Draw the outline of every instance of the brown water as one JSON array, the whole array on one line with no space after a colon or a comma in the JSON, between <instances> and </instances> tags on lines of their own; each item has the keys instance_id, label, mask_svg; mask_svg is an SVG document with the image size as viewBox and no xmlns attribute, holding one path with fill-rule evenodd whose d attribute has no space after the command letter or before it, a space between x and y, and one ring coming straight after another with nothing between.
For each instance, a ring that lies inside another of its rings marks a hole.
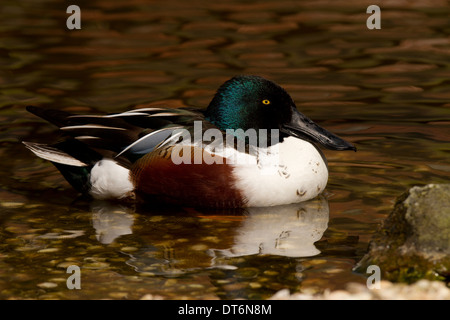
<instances>
[{"instance_id":1,"label":"brown water","mask_svg":"<svg viewBox=\"0 0 450 320\"><path fill-rule=\"evenodd\" d=\"M231 298L265 299L281 289L310 292L342 288L350 281L365 283L366 275L352 273L352 267L364 253L373 232L392 207L396 197L411 186L432 183L448 183L450 179L450 8L447 1L377 1L382 11L381 30L368 30L366 9L373 1L226 1L215 3L208 1L80 1L82 30L66 29L66 4L56 1L3 1L0 10L0 299L138 299L150 293L167 299L184 298L198 299ZM205 107L220 83L237 74L258 74L278 82L291 94L300 110L325 127L354 143L359 152L326 152L330 168L329 184L323 197L307 203L283 207L251 209L243 212L214 212L192 209L130 208L80 200L52 165L36 158L19 141L50 141L56 136L54 128L26 112L24 106L31 104L82 112L123 112L133 105L194 106ZM70 264L81 267L81 289L68 290L66 284Z\"/></svg>"}]
</instances>

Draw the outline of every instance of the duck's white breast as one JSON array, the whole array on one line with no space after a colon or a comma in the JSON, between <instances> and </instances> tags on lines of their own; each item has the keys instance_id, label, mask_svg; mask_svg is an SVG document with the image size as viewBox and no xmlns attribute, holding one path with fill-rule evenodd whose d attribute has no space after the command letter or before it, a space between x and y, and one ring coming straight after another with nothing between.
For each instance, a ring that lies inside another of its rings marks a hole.
<instances>
[{"instance_id":1,"label":"duck's white breast","mask_svg":"<svg viewBox=\"0 0 450 320\"><path fill-rule=\"evenodd\" d=\"M247 201L246 206L251 207L270 206L301 202L314 198L318 195L325 189L328 178L328 171L326 161L318 149L310 143L306 141L292 137L287 137L283 142L271 147L267 149L267 156L257 159L255 163L246 163L238 162L233 165L233 173L235 180L235 186L243 195Z\"/></svg>"}]
</instances>

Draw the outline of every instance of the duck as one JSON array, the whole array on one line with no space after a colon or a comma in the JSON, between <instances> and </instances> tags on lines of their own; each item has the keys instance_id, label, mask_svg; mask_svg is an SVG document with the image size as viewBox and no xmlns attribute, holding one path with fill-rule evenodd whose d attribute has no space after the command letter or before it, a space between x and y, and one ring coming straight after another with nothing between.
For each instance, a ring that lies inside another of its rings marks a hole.
<instances>
[{"instance_id":1,"label":"duck","mask_svg":"<svg viewBox=\"0 0 450 320\"><path fill-rule=\"evenodd\" d=\"M266 207L303 202L315 198L324 191L328 181L328 164L321 147L336 151L357 150L354 145L317 124L298 110L293 99L281 86L270 80L257 75L238 75L224 82L218 89L206 109L184 107L180 108L146 107L132 109L119 113L91 115L75 114L61 110L32 106L25 107L28 111L58 127L62 137L51 143L22 141L24 145L37 156L51 162L76 191L93 199L130 202L163 203L194 207L224 208Z\"/></svg>"}]
</instances>

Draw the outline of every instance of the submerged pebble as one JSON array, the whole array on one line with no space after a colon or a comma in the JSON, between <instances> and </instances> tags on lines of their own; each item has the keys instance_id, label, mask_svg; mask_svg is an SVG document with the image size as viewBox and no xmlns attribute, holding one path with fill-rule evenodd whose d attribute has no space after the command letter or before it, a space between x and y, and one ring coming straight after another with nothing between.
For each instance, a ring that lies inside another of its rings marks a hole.
<instances>
[{"instance_id":1,"label":"submerged pebble","mask_svg":"<svg viewBox=\"0 0 450 320\"><path fill-rule=\"evenodd\" d=\"M250 288L254 289L258 289L262 287L262 285L260 283L256 282L250 282L249 285Z\"/></svg>"},{"instance_id":2,"label":"submerged pebble","mask_svg":"<svg viewBox=\"0 0 450 320\"><path fill-rule=\"evenodd\" d=\"M91 262L83 265L83 268L90 269L104 269L109 267L110 265L109 263L101 262Z\"/></svg>"},{"instance_id":3,"label":"submerged pebble","mask_svg":"<svg viewBox=\"0 0 450 320\"><path fill-rule=\"evenodd\" d=\"M191 246L191 249L197 251L205 251L210 248L205 244L200 244L202 243Z\"/></svg>"},{"instance_id":4,"label":"submerged pebble","mask_svg":"<svg viewBox=\"0 0 450 320\"><path fill-rule=\"evenodd\" d=\"M47 249L43 249L36 251L39 253L51 253L59 251L59 248L45 248Z\"/></svg>"},{"instance_id":5,"label":"submerged pebble","mask_svg":"<svg viewBox=\"0 0 450 320\"><path fill-rule=\"evenodd\" d=\"M52 282L42 282L44 283L39 283L37 286L44 289L49 289L54 288L58 286L56 283Z\"/></svg>"},{"instance_id":6,"label":"submerged pebble","mask_svg":"<svg viewBox=\"0 0 450 320\"><path fill-rule=\"evenodd\" d=\"M117 299L126 299L128 297L128 293L126 292L112 292L110 294L109 292L109 296L112 298Z\"/></svg>"},{"instance_id":7,"label":"submerged pebble","mask_svg":"<svg viewBox=\"0 0 450 320\"><path fill-rule=\"evenodd\" d=\"M25 203L17 202L0 202L0 204L2 207L9 208L19 208L23 206L24 204Z\"/></svg>"}]
</instances>

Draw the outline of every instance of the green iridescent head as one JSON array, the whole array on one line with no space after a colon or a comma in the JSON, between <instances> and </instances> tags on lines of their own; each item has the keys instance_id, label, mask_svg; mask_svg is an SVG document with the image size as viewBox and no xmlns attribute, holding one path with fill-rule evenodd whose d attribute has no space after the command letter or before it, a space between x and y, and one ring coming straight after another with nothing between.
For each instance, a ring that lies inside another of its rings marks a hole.
<instances>
[{"instance_id":1,"label":"green iridescent head","mask_svg":"<svg viewBox=\"0 0 450 320\"><path fill-rule=\"evenodd\" d=\"M313 121L298 111L293 100L285 90L273 82L258 76L248 75L242 75L233 78L225 82L218 90L205 112L206 119L222 130L233 129L231 130L266 129L269 134L272 129L278 129L280 139L290 136L316 143L333 150L356 150L354 146L314 123Z\"/></svg>"},{"instance_id":2,"label":"green iridescent head","mask_svg":"<svg viewBox=\"0 0 450 320\"><path fill-rule=\"evenodd\" d=\"M258 76L237 76L224 83L218 90L208 107L206 114L207 119L223 130L230 129L236 130L239 129L246 130L251 128L256 129L280 129L280 126L291 118L291 107L294 103L292 99L286 91L276 84L268 80Z\"/></svg>"}]
</instances>

